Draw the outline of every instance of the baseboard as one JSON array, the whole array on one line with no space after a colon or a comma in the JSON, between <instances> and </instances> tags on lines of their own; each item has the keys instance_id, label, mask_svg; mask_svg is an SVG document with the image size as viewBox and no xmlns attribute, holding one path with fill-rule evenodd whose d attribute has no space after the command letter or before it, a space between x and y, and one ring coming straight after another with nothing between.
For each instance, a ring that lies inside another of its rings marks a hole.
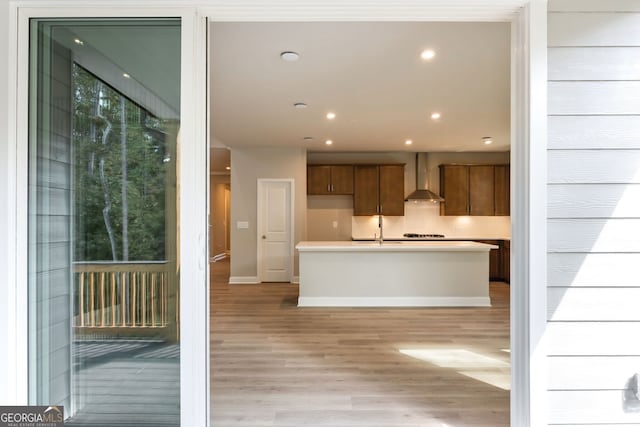
<instances>
[{"instance_id":1,"label":"baseboard","mask_svg":"<svg viewBox=\"0 0 640 427\"><path fill-rule=\"evenodd\" d=\"M258 284L260 283L257 276L233 276L229 277L229 284Z\"/></svg>"},{"instance_id":2,"label":"baseboard","mask_svg":"<svg viewBox=\"0 0 640 427\"><path fill-rule=\"evenodd\" d=\"M489 297L298 297L298 307L490 307L491 305Z\"/></svg>"}]
</instances>

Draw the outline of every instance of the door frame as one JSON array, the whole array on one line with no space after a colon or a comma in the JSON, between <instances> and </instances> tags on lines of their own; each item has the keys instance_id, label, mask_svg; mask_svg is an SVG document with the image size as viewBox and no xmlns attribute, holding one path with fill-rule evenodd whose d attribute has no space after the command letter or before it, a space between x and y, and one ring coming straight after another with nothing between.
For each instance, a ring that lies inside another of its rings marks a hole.
<instances>
[{"instance_id":1,"label":"door frame","mask_svg":"<svg viewBox=\"0 0 640 427\"><path fill-rule=\"evenodd\" d=\"M295 211L294 207L295 205L295 179L279 179L259 178L257 181L257 208L256 212L257 216L256 232L257 250L257 280L260 284L263 280L263 274L262 270L263 264L263 253L261 241L261 232L263 225L263 213L264 206L262 194L268 183L288 183L290 196L289 199L289 216L290 214L289 229L289 282L293 282L294 268L294 241L295 219L294 215Z\"/></svg>"},{"instance_id":2,"label":"door frame","mask_svg":"<svg viewBox=\"0 0 640 427\"><path fill-rule=\"evenodd\" d=\"M179 17L181 22L181 124L178 147L179 191L180 191L178 261L180 268L180 416L182 426L209 425L210 414L209 361L209 306L207 228L209 147L208 116L208 55L207 42L208 20L193 7L157 6L137 0L116 5L108 2L91 0L81 3L58 3L53 7L50 2L18 1L10 3L9 58L9 162L8 175L13 177L8 184L8 203L15 204L10 216L8 241L15 245L12 258L7 261L9 292L14 298L9 309L9 328L15 352L4 366L7 371L16 373L8 381L14 396L11 404L28 405L28 295L27 291L28 227L28 106L29 80L29 19L34 18L146 18ZM181 286L188 283L200 286Z\"/></svg>"},{"instance_id":3,"label":"door frame","mask_svg":"<svg viewBox=\"0 0 640 427\"><path fill-rule=\"evenodd\" d=\"M512 19L512 129L511 178L512 224L511 345L512 375L511 424L524 427L546 425L546 353L545 349L546 305L546 80L546 24L547 0L522 0L520 10ZM174 11L173 16L190 16L193 22L206 15L213 21L360 21L364 20L393 21L426 21L433 16L442 21L487 21L492 13L499 16L506 7L504 0L460 1L445 5L436 0L425 0L419 4L409 1L386 5L370 0L344 2L338 7L319 0L295 1L273 1L279 8L268 2L259 5L248 0L238 1L233 5L213 4L213 0L196 0L191 4L200 4L199 13L192 8L169 8L167 2L119 1L89 0L82 3L63 0L55 3L56 8L50 8L53 2L37 1L10 2L9 30L8 91L7 154L4 185L0 187L0 198L9 205L2 212L7 224L0 270L5 272L6 287L0 288L2 313L6 322L0 333L1 341L16 351L0 352L0 363L10 375L2 376L0 396L3 404L26 404L27 386L26 298L23 256L26 252L23 222L26 211L25 198L21 195L25 162L20 158L22 138L19 143L18 96L16 88L20 71L25 71L17 60L20 49L18 33L18 9L45 8L56 12L66 5L65 16L72 16L80 10L93 16L95 11L110 16L127 13L135 6L150 16L159 10ZM207 219L188 224L191 247L185 246L198 266L189 277L196 283L206 284L206 241ZM192 34L193 50L186 54L199 61L206 59L206 29L200 25ZM206 402L194 395L194 402L184 402L183 411L205 404L208 410L208 384L208 345L206 373L193 389L207 396ZM194 122L200 123L207 120L204 106L194 103ZM196 78L194 90L207 91L203 76L193 71ZM202 301L208 301L208 290L199 289L202 299L190 302L197 308ZM205 188L206 184L190 177L196 188ZM193 421L183 425L209 425L208 417L201 423ZM200 140L189 135L183 132L183 140ZM201 363L201 358L187 360L194 365ZM208 318L198 328L209 326ZM200 237L192 228L202 229ZM185 210L197 214L198 209ZM193 343L200 348L204 343Z\"/></svg>"},{"instance_id":4,"label":"door frame","mask_svg":"<svg viewBox=\"0 0 640 427\"><path fill-rule=\"evenodd\" d=\"M547 425L546 318L547 231L546 218L547 122L547 0L522 0L516 14L509 19L504 17L504 11L509 8L509 2L502 0L457 0L445 5L439 0L422 0L419 5L410 1L399 1L394 4L382 5L373 0L347 0L338 7L326 4L323 0L307 0L300 2L281 0L266 1L260 5L243 0L230 7L210 5L200 9L214 22L361 21L464 21L468 22L497 21L511 22L511 190L511 290L510 294L511 360L511 425L522 427Z\"/></svg>"}]
</instances>

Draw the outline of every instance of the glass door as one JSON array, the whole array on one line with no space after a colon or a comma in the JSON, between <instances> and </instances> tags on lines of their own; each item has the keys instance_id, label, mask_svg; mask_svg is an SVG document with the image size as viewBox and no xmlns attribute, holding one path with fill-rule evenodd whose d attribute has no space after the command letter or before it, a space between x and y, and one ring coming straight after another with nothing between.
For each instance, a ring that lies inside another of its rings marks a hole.
<instances>
[{"instance_id":1,"label":"glass door","mask_svg":"<svg viewBox=\"0 0 640 427\"><path fill-rule=\"evenodd\" d=\"M64 405L68 425L133 425L180 426L180 298L178 133L180 126L181 62L181 19L102 19L98 20L34 19L30 21L29 106L28 259L29 337L29 403L33 405Z\"/></svg>"}]
</instances>

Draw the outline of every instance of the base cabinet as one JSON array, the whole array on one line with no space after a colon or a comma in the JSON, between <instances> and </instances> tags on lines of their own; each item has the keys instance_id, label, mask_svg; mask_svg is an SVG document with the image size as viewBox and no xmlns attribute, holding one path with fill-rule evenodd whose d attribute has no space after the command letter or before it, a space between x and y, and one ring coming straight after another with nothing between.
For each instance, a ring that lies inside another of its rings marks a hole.
<instances>
[{"instance_id":1,"label":"base cabinet","mask_svg":"<svg viewBox=\"0 0 640 427\"><path fill-rule=\"evenodd\" d=\"M499 240L481 240L480 243L490 244L493 245L498 246L498 249L491 249L489 256L489 276L490 280L501 281L502 279L502 255L503 241Z\"/></svg>"},{"instance_id":2,"label":"base cabinet","mask_svg":"<svg viewBox=\"0 0 640 427\"><path fill-rule=\"evenodd\" d=\"M490 280L499 281L510 282L510 240L481 240L477 242L498 246L498 249L491 249L489 256L489 272Z\"/></svg>"},{"instance_id":3,"label":"base cabinet","mask_svg":"<svg viewBox=\"0 0 640 427\"><path fill-rule=\"evenodd\" d=\"M502 271L503 271L502 275L504 281L510 283L510 240L505 240L503 245L502 252Z\"/></svg>"}]
</instances>

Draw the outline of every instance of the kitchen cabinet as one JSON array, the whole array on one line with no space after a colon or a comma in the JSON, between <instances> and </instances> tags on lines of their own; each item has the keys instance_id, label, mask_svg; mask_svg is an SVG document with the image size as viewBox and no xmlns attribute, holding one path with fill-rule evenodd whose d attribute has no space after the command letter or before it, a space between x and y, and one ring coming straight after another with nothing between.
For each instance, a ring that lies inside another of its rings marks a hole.
<instances>
[{"instance_id":1,"label":"kitchen cabinet","mask_svg":"<svg viewBox=\"0 0 640 427\"><path fill-rule=\"evenodd\" d=\"M483 216L508 215L509 198L508 165L450 165L440 165L440 193L445 200L440 206L441 215L453 216L460 215Z\"/></svg>"},{"instance_id":2,"label":"kitchen cabinet","mask_svg":"<svg viewBox=\"0 0 640 427\"><path fill-rule=\"evenodd\" d=\"M446 200L440 203L441 215L469 215L468 207L469 203L469 189L468 166L462 165L440 165L440 195Z\"/></svg>"},{"instance_id":3,"label":"kitchen cabinet","mask_svg":"<svg viewBox=\"0 0 640 427\"><path fill-rule=\"evenodd\" d=\"M354 216L374 215L379 214L393 216L404 216L404 164L385 164L381 165L354 165Z\"/></svg>"},{"instance_id":4,"label":"kitchen cabinet","mask_svg":"<svg viewBox=\"0 0 640 427\"><path fill-rule=\"evenodd\" d=\"M489 255L489 279L496 281L503 281L503 268L502 264L503 250L503 240L482 240L478 242L488 244L499 246L498 249L491 249Z\"/></svg>"},{"instance_id":5,"label":"kitchen cabinet","mask_svg":"<svg viewBox=\"0 0 640 427\"><path fill-rule=\"evenodd\" d=\"M352 195L354 187L354 169L353 165L307 165L307 195Z\"/></svg>"},{"instance_id":6,"label":"kitchen cabinet","mask_svg":"<svg viewBox=\"0 0 640 427\"><path fill-rule=\"evenodd\" d=\"M495 211L494 215L499 216L510 216L510 165L494 165L494 179Z\"/></svg>"},{"instance_id":7,"label":"kitchen cabinet","mask_svg":"<svg viewBox=\"0 0 640 427\"><path fill-rule=\"evenodd\" d=\"M469 215L476 216L489 216L494 215L495 210L494 205L495 198L494 191L494 167L490 165L471 165L469 168Z\"/></svg>"},{"instance_id":8,"label":"kitchen cabinet","mask_svg":"<svg viewBox=\"0 0 640 427\"><path fill-rule=\"evenodd\" d=\"M510 283L510 240L504 240L502 250L502 276L504 281Z\"/></svg>"},{"instance_id":9,"label":"kitchen cabinet","mask_svg":"<svg viewBox=\"0 0 640 427\"><path fill-rule=\"evenodd\" d=\"M510 240L482 240L478 243L483 243L495 245L499 247L499 249L491 249L489 256L489 272L490 280L499 281L510 282Z\"/></svg>"}]
</instances>

